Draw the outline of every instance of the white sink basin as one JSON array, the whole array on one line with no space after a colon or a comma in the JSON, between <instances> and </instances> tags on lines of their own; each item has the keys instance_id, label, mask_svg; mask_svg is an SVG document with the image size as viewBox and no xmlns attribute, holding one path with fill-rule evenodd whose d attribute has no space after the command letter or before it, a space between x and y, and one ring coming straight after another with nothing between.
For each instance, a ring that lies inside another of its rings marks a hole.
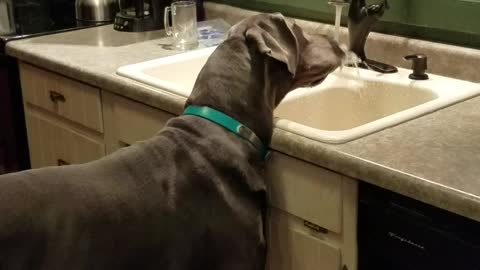
<instances>
[{"instance_id":1,"label":"white sink basin","mask_svg":"<svg viewBox=\"0 0 480 270\"><path fill-rule=\"evenodd\" d=\"M345 68L342 72L338 70L328 76L326 80L317 87L298 89L290 93L275 111L277 127L316 140L329 143L343 143L380 130L406 121L480 94L480 85L473 83L429 74L430 79L425 81L414 81L407 78L411 71L403 69L394 74L381 74L366 70L360 70L360 78L354 68Z\"/></svg>"},{"instance_id":2,"label":"white sink basin","mask_svg":"<svg viewBox=\"0 0 480 270\"><path fill-rule=\"evenodd\" d=\"M275 127L319 141L329 143L339 143L346 142L417 117L480 94L480 85L473 83L430 74L430 79L425 81L413 81L408 78L411 71L403 69L394 74L381 74L367 70L359 70L360 76L354 68L344 68L333 73L319 86L312 88L301 88L290 93L275 111ZM186 97L190 94L197 76L208 57L215 48L207 48L132 65L125 66L118 69L118 74L171 92Z\"/></svg>"},{"instance_id":3,"label":"white sink basin","mask_svg":"<svg viewBox=\"0 0 480 270\"><path fill-rule=\"evenodd\" d=\"M117 74L154 86L185 97L189 96L199 72L206 62L211 53L217 48L215 47L209 47L211 48L200 49L188 52L131 65L121 67L117 70Z\"/></svg>"}]
</instances>

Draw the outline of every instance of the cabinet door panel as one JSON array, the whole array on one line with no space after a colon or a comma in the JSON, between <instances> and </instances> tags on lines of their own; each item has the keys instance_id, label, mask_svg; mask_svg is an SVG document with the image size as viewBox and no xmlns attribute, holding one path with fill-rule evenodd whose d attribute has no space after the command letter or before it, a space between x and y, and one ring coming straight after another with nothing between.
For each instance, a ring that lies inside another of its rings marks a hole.
<instances>
[{"instance_id":1,"label":"cabinet door panel","mask_svg":"<svg viewBox=\"0 0 480 270\"><path fill-rule=\"evenodd\" d=\"M55 114L102 133L103 131L103 122L101 105L100 90L91 86L59 75L27 64L20 64L20 71L22 82L22 89L24 101L28 103L49 111Z\"/></svg>"},{"instance_id":2,"label":"cabinet door panel","mask_svg":"<svg viewBox=\"0 0 480 270\"><path fill-rule=\"evenodd\" d=\"M272 208L269 219L269 232L268 236L269 242L268 244L269 250L267 261L267 269L272 270L340 270L340 249L332 244L322 239L308 228L304 227L299 219L282 212L283 211Z\"/></svg>"},{"instance_id":3,"label":"cabinet door panel","mask_svg":"<svg viewBox=\"0 0 480 270\"><path fill-rule=\"evenodd\" d=\"M129 144L132 144L138 141L147 139L155 135L173 115L169 114L165 112L140 103L136 102L117 96L114 108L115 127L119 141Z\"/></svg>"},{"instance_id":4,"label":"cabinet door panel","mask_svg":"<svg viewBox=\"0 0 480 270\"><path fill-rule=\"evenodd\" d=\"M84 163L90 161L100 158L105 155L105 148L103 144L66 127L35 114L27 110L26 115L26 121L28 132L28 137L30 152L30 156L32 168L38 168L48 166L59 166L63 165Z\"/></svg>"},{"instance_id":5,"label":"cabinet door panel","mask_svg":"<svg viewBox=\"0 0 480 270\"><path fill-rule=\"evenodd\" d=\"M270 204L291 214L316 224L324 228L337 233L341 233L342 229L342 179L341 175L300 160L273 151L267 167L267 181L269 189L270 199Z\"/></svg>"},{"instance_id":6,"label":"cabinet door panel","mask_svg":"<svg viewBox=\"0 0 480 270\"><path fill-rule=\"evenodd\" d=\"M138 102L113 94L107 91L102 91L103 106L106 126L106 133L105 133L107 148L107 152L111 153L122 147L130 145L136 142L148 139L155 135L166 123L170 118L174 117L174 115Z\"/></svg>"}]
</instances>

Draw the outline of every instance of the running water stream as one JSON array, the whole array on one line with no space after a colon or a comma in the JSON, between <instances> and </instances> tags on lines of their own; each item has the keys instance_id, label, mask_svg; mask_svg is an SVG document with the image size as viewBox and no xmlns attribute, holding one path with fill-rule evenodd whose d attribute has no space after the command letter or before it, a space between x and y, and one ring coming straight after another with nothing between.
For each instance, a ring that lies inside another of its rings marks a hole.
<instances>
[{"instance_id":1,"label":"running water stream","mask_svg":"<svg viewBox=\"0 0 480 270\"><path fill-rule=\"evenodd\" d=\"M335 25L335 29L334 36L335 41L339 42L340 28L342 11L344 4L335 3L336 9Z\"/></svg>"},{"instance_id":2,"label":"running water stream","mask_svg":"<svg viewBox=\"0 0 480 270\"><path fill-rule=\"evenodd\" d=\"M343 70L344 65L350 66L348 65L353 65L356 69L358 77L360 77L360 73L359 69L358 64L361 63L361 59L353 52L348 50L348 46L344 44L340 44L340 30L342 13L343 7L348 4L344 1L332 0L328 2L336 7L335 21L334 36L334 40L339 44L341 49L344 51L345 55L344 59L342 59L342 64L340 70Z\"/></svg>"}]
</instances>

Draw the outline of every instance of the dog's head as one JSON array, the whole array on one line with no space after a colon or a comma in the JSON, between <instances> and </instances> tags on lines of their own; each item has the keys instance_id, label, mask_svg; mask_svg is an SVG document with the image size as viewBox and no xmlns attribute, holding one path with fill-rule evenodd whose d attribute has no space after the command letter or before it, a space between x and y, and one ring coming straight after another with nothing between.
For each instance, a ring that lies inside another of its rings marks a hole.
<instances>
[{"instance_id":1,"label":"dog's head","mask_svg":"<svg viewBox=\"0 0 480 270\"><path fill-rule=\"evenodd\" d=\"M335 43L322 35L310 35L306 33L293 21L286 20L280 13L275 14L262 14L250 17L232 27L227 35L227 39L213 52L200 72L186 105L208 106L228 114L250 128L267 146L270 141L273 128L273 110L278 105L288 92L296 88L312 86L319 83L325 79L327 75L339 66L344 55L343 51Z\"/></svg>"},{"instance_id":2,"label":"dog's head","mask_svg":"<svg viewBox=\"0 0 480 270\"><path fill-rule=\"evenodd\" d=\"M291 90L300 87L306 87L313 86L321 82L334 70L341 64L341 60L344 56L343 52L339 47L336 42L325 36L320 34L309 34L305 32L292 20L287 20L279 13L273 14L261 14L250 17L232 27L228 34L228 37L243 36L248 42L252 42L256 44L260 52L286 65L292 79Z\"/></svg>"}]
</instances>

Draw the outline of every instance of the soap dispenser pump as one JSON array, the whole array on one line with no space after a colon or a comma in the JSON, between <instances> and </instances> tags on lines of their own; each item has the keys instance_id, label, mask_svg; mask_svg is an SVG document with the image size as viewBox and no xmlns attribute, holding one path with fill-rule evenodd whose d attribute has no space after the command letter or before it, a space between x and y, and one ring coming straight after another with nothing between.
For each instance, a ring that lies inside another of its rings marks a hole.
<instances>
[{"instance_id":1,"label":"soap dispenser pump","mask_svg":"<svg viewBox=\"0 0 480 270\"><path fill-rule=\"evenodd\" d=\"M415 80L425 80L429 79L428 75L426 74L427 66L427 56L423 54L416 54L412 55L408 55L403 58L408 61L412 61L412 68L413 72L409 76L410 79Z\"/></svg>"}]
</instances>

